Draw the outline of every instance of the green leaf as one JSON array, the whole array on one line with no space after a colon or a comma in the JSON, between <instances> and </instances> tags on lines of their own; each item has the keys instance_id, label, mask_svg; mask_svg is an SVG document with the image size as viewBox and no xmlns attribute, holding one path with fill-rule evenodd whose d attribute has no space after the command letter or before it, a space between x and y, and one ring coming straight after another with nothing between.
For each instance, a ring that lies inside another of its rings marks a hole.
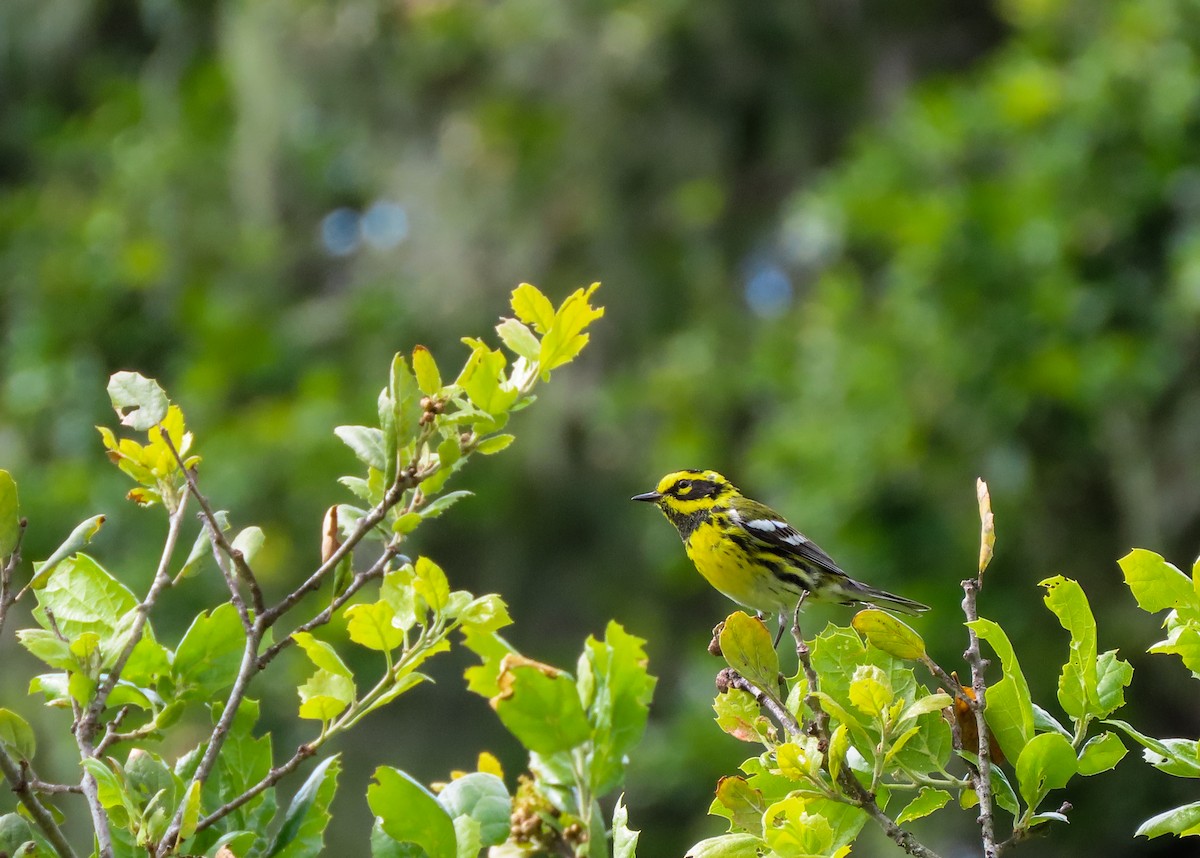
<instances>
[{"instance_id":1,"label":"green leaf","mask_svg":"<svg viewBox=\"0 0 1200 858\"><path fill-rule=\"evenodd\" d=\"M183 810L181 821L180 837L181 841L189 839L194 833L200 818L202 785L198 782L191 782L182 802Z\"/></svg>"},{"instance_id":2,"label":"green leaf","mask_svg":"<svg viewBox=\"0 0 1200 858\"><path fill-rule=\"evenodd\" d=\"M299 713L299 718L329 722L340 714L355 700L356 692L353 679L319 668L306 682L297 688L301 702Z\"/></svg>"},{"instance_id":3,"label":"green leaf","mask_svg":"<svg viewBox=\"0 0 1200 858\"><path fill-rule=\"evenodd\" d=\"M519 395L519 390L508 382L504 373L507 362L502 352L488 348L483 342L466 338L466 344L473 346L473 350L456 382L476 407L488 415L497 416L506 413Z\"/></svg>"},{"instance_id":4,"label":"green leaf","mask_svg":"<svg viewBox=\"0 0 1200 858\"><path fill-rule=\"evenodd\" d=\"M252 563L254 558L260 550L265 542L265 535L261 528L254 526L248 526L238 533L230 545L234 550L242 552L243 560L248 564Z\"/></svg>"},{"instance_id":5,"label":"green leaf","mask_svg":"<svg viewBox=\"0 0 1200 858\"><path fill-rule=\"evenodd\" d=\"M1058 733L1043 733L1035 736L1027 743L1017 759L1016 770L1021 796L1029 807L1035 809L1049 791L1063 787L1077 772L1077 761L1075 752L1070 742Z\"/></svg>"},{"instance_id":6,"label":"green leaf","mask_svg":"<svg viewBox=\"0 0 1200 858\"><path fill-rule=\"evenodd\" d=\"M742 741L759 742L768 726L766 718L762 716L758 704L753 695L741 689L732 688L723 693L718 693L714 699L713 707L718 725L724 732Z\"/></svg>"},{"instance_id":7,"label":"green leaf","mask_svg":"<svg viewBox=\"0 0 1200 858\"><path fill-rule=\"evenodd\" d=\"M574 748L589 738L591 730L574 681L570 675L557 669L510 653L502 659L497 684L499 692L489 700L501 721L529 750L545 756Z\"/></svg>"},{"instance_id":8,"label":"green leaf","mask_svg":"<svg viewBox=\"0 0 1200 858\"><path fill-rule=\"evenodd\" d=\"M316 639L311 633L297 631L291 636L306 654L316 667L351 679L353 674L340 657L334 647L327 643Z\"/></svg>"},{"instance_id":9,"label":"green leaf","mask_svg":"<svg viewBox=\"0 0 1200 858\"><path fill-rule=\"evenodd\" d=\"M508 654L517 655L516 650L493 630L486 630L473 627L463 627L463 645L481 659L482 664L468 668L464 672L468 690L485 697L493 697L501 691L498 683L504 659Z\"/></svg>"},{"instance_id":10,"label":"green leaf","mask_svg":"<svg viewBox=\"0 0 1200 858\"><path fill-rule=\"evenodd\" d=\"M541 347L541 343L531 330L524 324L518 320L509 318L504 320L496 326L496 330L504 344L515 354L531 362L538 360Z\"/></svg>"},{"instance_id":11,"label":"green leaf","mask_svg":"<svg viewBox=\"0 0 1200 858\"><path fill-rule=\"evenodd\" d=\"M25 760L32 760L36 752L36 739L31 727L25 720L15 713L5 708L0 708L0 745L4 746L12 756Z\"/></svg>"},{"instance_id":12,"label":"green leaf","mask_svg":"<svg viewBox=\"0 0 1200 858\"><path fill-rule=\"evenodd\" d=\"M887 677L880 668L873 665L860 665L855 669L849 690L849 701L863 713L878 719L892 703L894 695Z\"/></svg>"},{"instance_id":13,"label":"green leaf","mask_svg":"<svg viewBox=\"0 0 1200 858\"><path fill-rule=\"evenodd\" d=\"M425 556L419 556L413 567L413 575L412 584L415 594L423 599L426 605L436 614L444 610L449 600L449 583L442 568Z\"/></svg>"},{"instance_id":14,"label":"green leaf","mask_svg":"<svg viewBox=\"0 0 1200 858\"><path fill-rule=\"evenodd\" d=\"M227 601L209 612L202 612L197 615L178 646L172 666L172 670L179 693L203 700L208 699L231 686L239 669L246 641L245 633L235 607Z\"/></svg>"},{"instance_id":15,"label":"green leaf","mask_svg":"<svg viewBox=\"0 0 1200 858\"><path fill-rule=\"evenodd\" d=\"M852 620L852 626L875 647L892 656L904 660L918 660L923 658L926 652L924 641L917 632L887 611L871 608L857 612Z\"/></svg>"},{"instance_id":16,"label":"green leaf","mask_svg":"<svg viewBox=\"0 0 1200 858\"><path fill-rule=\"evenodd\" d=\"M475 452L484 455L493 455L507 448L515 440L515 436L508 434L500 434L488 438L480 442L475 448Z\"/></svg>"},{"instance_id":17,"label":"green leaf","mask_svg":"<svg viewBox=\"0 0 1200 858\"><path fill-rule=\"evenodd\" d=\"M504 602L497 594L488 594L472 600L460 613L459 618L464 628L472 628L478 631L494 631L511 624L511 620Z\"/></svg>"},{"instance_id":18,"label":"green leaf","mask_svg":"<svg viewBox=\"0 0 1200 858\"><path fill-rule=\"evenodd\" d=\"M746 679L765 691L772 689L777 685L779 670L778 656L774 649L771 635L762 620L737 610L727 617L720 632L719 639L722 654L728 664Z\"/></svg>"},{"instance_id":19,"label":"green leaf","mask_svg":"<svg viewBox=\"0 0 1200 858\"><path fill-rule=\"evenodd\" d=\"M834 850L834 834L830 821L818 813L809 813L806 801L798 796L791 796L771 805L765 812L763 817L765 842L776 854L791 856L825 856Z\"/></svg>"},{"instance_id":20,"label":"green leaf","mask_svg":"<svg viewBox=\"0 0 1200 858\"><path fill-rule=\"evenodd\" d=\"M498 846L508 838L511 821L512 801L502 780L491 773L475 772L453 780L443 788L436 798L452 819L463 815L471 817L479 824L479 834L482 846Z\"/></svg>"},{"instance_id":21,"label":"green leaf","mask_svg":"<svg viewBox=\"0 0 1200 858\"><path fill-rule=\"evenodd\" d=\"M53 612L59 631L70 640L86 632L96 633L104 641L113 637L123 617L136 607L137 601L132 593L88 555L76 554L58 564L47 580L45 587L37 591L38 608L33 613L43 628L51 628L45 611Z\"/></svg>"},{"instance_id":22,"label":"green leaf","mask_svg":"<svg viewBox=\"0 0 1200 858\"><path fill-rule=\"evenodd\" d=\"M1077 720L1090 716L1098 709L1097 643L1096 624L1085 594L1077 582L1060 576L1044 579L1039 585L1047 589L1044 601L1070 635L1070 649L1067 662L1063 665L1058 684L1058 700L1067 714Z\"/></svg>"},{"instance_id":23,"label":"green leaf","mask_svg":"<svg viewBox=\"0 0 1200 858\"><path fill-rule=\"evenodd\" d=\"M51 667L66 670L78 669L78 664L76 658L70 649L70 644L52 631L41 629L23 629L16 632L17 639L28 651Z\"/></svg>"},{"instance_id":24,"label":"green leaf","mask_svg":"<svg viewBox=\"0 0 1200 858\"><path fill-rule=\"evenodd\" d=\"M1191 580L1175 566L1167 562L1161 555L1142 549L1135 549L1118 561L1128 585L1137 603L1142 610L1153 613L1169 608L1177 609L1188 606L1197 607L1197 596Z\"/></svg>"},{"instance_id":25,"label":"green leaf","mask_svg":"<svg viewBox=\"0 0 1200 858\"><path fill-rule=\"evenodd\" d=\"M267 855L282 858L314 858L319 855L324 845L324 832L331 818L329 808L337 788L337 779L340 772L339 756L335 755L322 760L297 791L285 814Z\"/></svg>"},{"instance_id":26,"label":"green leaf","mask_svg":"<svg viewBox=\"0 0 1200 858\"><path fill-rule=\"evenodd\" d=\"M535 287L527 283L522 283L512 292L511 303L513 311L520 320L532 326L538 333L545 334L553 324L555 319L555 314L553 306L549 299Z\"/></svg>"},{"instance_id":27,"label":"green leaf","mask_svg":"<svg viewBox=\"0 0 1200 858\"><path fill-rule=\"evenodd\" d=\"M106 521L106 515L95 515L76 526L66 540L43 562L34 564L35 574L29 585L36 590L43 588L58 564L90 542Z\"/></svg>"},{"instance_id":28,"label":"green leaf","mask_svg":"<svg viewBox=\"0 0 1200 858\"><path fill-rule=\"evenodd\" d=\"M392 407L392 419L398 446L403 447L419 430L419 423L423 410L420 404L421 394L415 377L402 354L397 353L393 358L389 378L388 391Z\"/></svg>"},{"instance_id":29,"label":"green leaf","mask_svg":"<svg viewBox=\"0 0 1200 858\"><path fill-rule=\"evenodd\" d=\"M613 858L635 858L639 832L630 830L628 826L628 813L622 795L618 799L614 808L612 828L613 846Z\"/></svg>"},{"instance_id":30,"label":"green leaf","mask_svg":"<svg viewBox=\"0 0 1200 858\"><path fill-rule=\"evenodd\" d=\"M453 824L456 840L456 850L457 858L478 858L482 849L482 841L479 823L469 816L461 816L453 818Z\"/></svg>"},{"instance_id":31,"label":"green leaf","mask_svg":"<svg viewBox=\"0 0 1200 858\"><path fill-rule=\"evenodd\" d=\"M1176 739L1160 740L1141 733L1124 721L1113 719L1103 722L1119 728L1135 741L1143 746L1145 759L1157 768L1178 777L1200 778L1200 743L1193 741Z\"/></svg>"},{"instance_id":32,"label":"green leaf","mask_svg":"<svg viewBox=\"0 0 1200 858\"><path fill-rule=\"evenodd\" d=\"M20 536L20 511L17 485L7 470L0 470L0 558L5 558L13 552L18 544Z\"/></svg>"},{"instance_id":33,"label":"green leaf","mask_svg":"<svg viewBox=\"0 0 1200 858\"><path fill-rule=\"evenodd\" d=\"M180 579L186 579L195 575L199 570L199 564L206 557L212 555L212 546L208 526L202 523L187 557L180 570L177 574ZM227 512L223 510L217 510L214 516L222 531L228 531L230 526Z\"/></svg>"},{"instance_id":34,"label":"green leaf","mask_svg":"<svg viewBox=\"0 0 1200 858\"><path fill-rule=\"evenodd\" d=\"M539 362L543 377L555 368L574 359L590 339L585 331L590 324L604 315L604 308L590 305L589 300L600 284L595 283L586 289L579 289L566 299L556 312L552 323L542 339L539 357Z\"/></svg>"},{"instance_id":35,"label":"green leaf","mask_svg":"<svg viewBox=\"0 0 1200 858\"><path fill-rule=\"evenodd\" d=\"M1003 629L991 620L981 619L966 624L1000 656L1004 676L1000 681L987 689L985 714L987 722L1008 760L1019 759L1022 750L1033 737L1034 727L1033 705L1029 688L1014 651Z\"/></svg>"},{"instance_id":36,"label":"green leaf","mask_svg":"<svg viewBox=\"0 0 1200 858\"><path fill-rule=\"evenodd\" d=\"M646 641L627 633L620 624L610 620L606 628L604 642L589 636L578 664L577 688L592 727L592 754L590 762L591 791L601 796L620 784L624 777L627 754L644 734L656 679L648 674L648 660L644 648Z\"/></svg>"},{"instance_id":37,"label":"green leaf","mask_svg":"<svg viewBox=\"0 0 1200 858\"><path fill-rule=\"evenodd\" d=\"M354 453L361 462L383 472L387 468L386 440L384 432L380 429L356 425L343 425L335 428L334 432Z\"/></svg>"},{"instance_id":38,"label":"green leaf","mask_svg":"<svg viewBox=\"0 0 1200 858\"><path fill-rule=\"evenodd\" d=\"M1097 665L1097 702L1096 717L1104 718L1123 706L1125 702L1123 691L1132 681L1133 669L1129 662L1116 658L1116 649L1100 654Z\"/></svg>"},{"instance_id":39,"label":"green leaf","mask_svg":"<svg viewBox=\"0 0 1200 858\"><path fill-rule=\"evenodd\" d=\"M375 782L368 787L367 798L369 807L378 818L382 830L392 839L402 843L411 842L421 847L430 858L455 858L457 851L455 830L451 818L428 790L402 771L389 767L378 767L375 772Z\"/></svg>"},{"instance_id":40,"label":"green leaf","mask_svg":"<svg viewBox=\"0 0 1200 858\"><path fill-rule=\"evenodd\" d=\"M356 604L347 609L344 614L348 621L347 628L350 639L361 646L378 651L392 651L404 643L405 636L404 631L394 625L395 611L387 601L381 600L376 602Z\"/></svg>"},{"instance_id":41,"label":"green leaf","mask_svg":"<svg viewBox=\"0 0 1200 858\"><path fill-rule=\"evenodd\" d=\"M122 828L127 826L130 818L137 813L137 804L129 794L124 781L123 772L113 771L117 763L109 758L108 762L90 756L82 761L83 768L93 777L97 785L97 797L104 808L108 810L112 821Z\"/></svg>"},{"instance_id":42,"label":"green leaf","mask_svg":"<svg viewBox=\"0 0 1200 858\"><path fill-rule=\"evenodd\" d=\"M1035 732L1057 732L1069 739L1073 739L1073 734L1068 730L1052 715L1040 706L1035 703L1033 707L1034 713Z\"/></svg>"},{"instance_id":43,"label":"green leaf","mask_svg":"<svg viewBox=\"0 0 1200 858\"><path fill-rule=\"evenodd\" d=\"M12 858L34 858L39 855L32 830L26 820L16 813L8 813L0 816L0 853L8 855Z\"/></svg>"},{"instance_id":44,"label":"green leaf","mask_svg":"<svg viewBox=\"0 0 1200 858\"><path fill-rule=\"evenodd\" d=\"M413 349L412 360L412 367L419 390L427 396L436 396L441 392L443 385L437 365L430 351L424 345L418 345Z\"/></svg>"},{"instance_id":45,"label":"green leaf","mask_svg":"<svg viewBox=\"0 0 1200 858\"><path fill-rule=\"evenodd\" d=\"M1127 750L1116 734L1109 732L1105 732L1088 740L1079 753L1078 762L1078 770L1081 775L1088 776L1111 770L1126 755Z\"/></svg>"},{"instance_id":46,"label":"green leaf","mask_svg":"<svg viewBox=\"0 0 1200 858\"><path fill-rule=\"evenodd\" d=\"M419 513L421 519L429 519L438 517L450 507L463 498L474 495L474 492L463 490L451 492L439 497L421 509Z\"/></svg>"},{"instance_id":47,"label":"green leaf","mask_svg":"<svg viewBox=\"0 0 1200 858\"><path fill-rule=\"evenodd\" d=\"M723 816L731 822L731 830L739 829L762 837L762 816L767 806L762 793L750 785L745 778L738 776L727 776L719 779L715 793L714 803L709 812L713 815Z\"/></svg>"},{"instance_id":48,"label":"green leaf","mask_svg":"<svg viewBox=\"0 0 1200 858\"><path fill-rule=\"evenodd\" d=\"M147 431L162 421L167 415L169 402L165 393L155 380L146 378L138 373L123 371L112 374L106 388L114 408L122 424L128 426L136 431Z\"/></svg>"},{"instance_id":49,"label":"green leaf","mask_svg":"<svg viewBox=\"0 0 1200 858\"><path fill-rule=\"evenodd\" d=\"M719 836L705 839L695 844L686 854L685 858L760 858L764 845L762 839L750 834L726 834Z\"/></svg>"},{"instance_id":50,"label":"green leaf","mask_svg":"<svg viewBox=\"0 0 1200 858\"><path fill-rule=\"evenodd\" d=\"M1200 835L1200 802L1194 802L1189 804L1177 807L1151 817L1141 824L1135 833L1135 836L1144 836L1148 838L1153 838L1166 834L1171 834L1179 836L1195 836Z\"/></svg>"},{"instance_id":51,"label":"green leaf","mask_svg":"<svg viewBox=\"0 0 1200 858\"><path fill-rule=\"evenodd\" d=\"M904 711L899 720L901 723L928 713L942 710L952 705L953 699L950 695L943 692L927 695L916 700Z\"/></svg>"},{"instance_id":52,"label":"green leaf","mask_svg":"<svg viewBox=\"0 0 1200 858\"><path fill-rule=\"evenodd\" d=\"M814 737L807 736L795 741L784 742L776 746L775 751L776 764L781 775L794 781L817 778L823 759L818 740Z\"/></svg>"},{"instance_id":53,"label":"green leaf","mask_svg":"<svg viewBox=\"0 0 1200 858\"><path fill-rule=\"evenodd\" d=\"M902 825L910 821L928 816L945 806L951 799L951 795L944 790L928 787L922 787L917 796L905 806L895 819L896 824Z\"/></svg>"}]
</instances>

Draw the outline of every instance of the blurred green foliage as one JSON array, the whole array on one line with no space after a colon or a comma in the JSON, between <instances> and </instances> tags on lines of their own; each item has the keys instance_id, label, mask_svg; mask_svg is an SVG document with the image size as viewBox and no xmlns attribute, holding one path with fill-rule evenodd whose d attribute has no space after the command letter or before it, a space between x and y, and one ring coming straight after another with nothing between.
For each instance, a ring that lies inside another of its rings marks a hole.
<instances>
[{"instance_id":1,"label":"blurred green foliage","mask_svg":"<svg viewBox=\"0 0 1200 858\"><path fill-rule=\"evenodd\" d=\"M0 462L21 485L29 557L45 557L76 521L103 511L110 567L139 590L154 570L148 542L128 539L132 510L111 505L123 489L92 428L106 413L105 378L133 368L164 380L204 439L209 492L268 534L257 564L276 593L316 556L322 511L349 498L333 481L350 459L329 428L373 416L379 365L416 342L456 362L461 330L483 330L515 282L533 279L558 302L575 283L605 280L607 316L569 386L549 391L511 452L480 467L476 494L422 537L458 587L503 592L514 610L519 648L560 663L612 617L643 638L662 679L647 738L628 785L629 814L646 854L674 854L722 826L700 815L739 749L711 725L708 631L723 609L657 523L626 509L626 497L673 467L715 467L778 508L856 573L936 606L919 630L941 662L958 656L957 581L971 572L977 533L971 481L981 474L991 483L1001 542L981 608L1010 632L1035 687L1051 688L1062 635L1039 618L1036 582L1057 572L1082 582L1105 639L1138 667L1130 697L1154 735L1197 735L1193 704L1155 661L1138 658L1153 637L1117 589L1116 559L1137 543L1191 564L1200 533L1200 138L1196 134L1200 10L1189 0L997 0L996 4L791 2L363 0L164 1L12 0L0 8ZM1073 798L1076 824L1022 854L1132 853L1132 828L1173 799L1128 761ZM431 781L486 747L518 760L484 707L443 685L421 698L470 742L459 760L437 757L414 721L377 717L392 762ZM347 750L347 785L379 762L375 742ZM845 614L811 610L810 629Z\"/></svg>"}]
</instances>

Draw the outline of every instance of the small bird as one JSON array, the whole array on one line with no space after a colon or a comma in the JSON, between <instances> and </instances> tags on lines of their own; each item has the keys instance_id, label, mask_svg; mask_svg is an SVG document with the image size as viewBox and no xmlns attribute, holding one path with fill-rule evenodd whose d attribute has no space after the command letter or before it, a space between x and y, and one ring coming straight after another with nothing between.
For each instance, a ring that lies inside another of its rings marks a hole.
<instances>
[{"instance_id":1,"label":"small bird","mask_svg":"<svg viewBox=\"0 0 1200 858\"><path fill-rule=\"evenodd\" d=\"M724 596L763 615L780 614L781 620L796 608L802 597L845 605L868 604L909 615L927 611L929 606L865 585L851 578L819 547L767 506L744 496L727 478L712 470L683 470L664 475L654 491L636 495L631 500L655 503L677 529L687 553L702 576Z\"/></svg>"}]
</instances>

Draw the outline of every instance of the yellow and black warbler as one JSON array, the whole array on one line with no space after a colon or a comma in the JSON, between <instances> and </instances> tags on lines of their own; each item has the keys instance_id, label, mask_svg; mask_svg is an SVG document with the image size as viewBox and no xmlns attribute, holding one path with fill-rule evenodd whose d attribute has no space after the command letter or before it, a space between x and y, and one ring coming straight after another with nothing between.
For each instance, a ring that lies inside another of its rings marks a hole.
<instances>
[{"instance_id":1,"label":"yellow and black warbler","mask_svg":"<svg viewBox=\"0 0 1200 858\"><path fill-rule=\"evenodd\" d=\"M801 598L847 605L864 603L912 615L928 610L928 606L863 584L851 578L820 548L767 506L746 497L724 477L713 470L684 470L665 475L653 491L634 496L632 500L656 503L678 531L688 555L700 573L714 588L732 600L765 615L791 613Z\"/></svg>"}]
</instances>

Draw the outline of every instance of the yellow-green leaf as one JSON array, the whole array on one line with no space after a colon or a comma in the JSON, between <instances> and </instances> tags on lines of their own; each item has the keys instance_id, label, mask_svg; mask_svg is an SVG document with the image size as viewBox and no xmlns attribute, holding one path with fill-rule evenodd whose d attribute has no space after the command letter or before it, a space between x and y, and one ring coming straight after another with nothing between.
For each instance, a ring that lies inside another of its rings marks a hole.
<instances>
[{"instance_id":1,"label":"yellow-green leaf","mask_svg":"<svg viewBox=\"0 0 1200 858\"><path fill-rule=\"evenodd\" d=\"M356 604L346 610L345 615L348 621L347 630L351 640L369 649L380 651L392 651L404 643L404 632L394 625L395 613L390 603L381 600L373 603Z\"/></svg>"},{"instance_id":2,"label":"yellow-green leaf","mask_svg":"<svg viewBox=\"0 0 1200 858\"><path fill-rule=\"evenodd\" d=\"M0 559L12 554L18 543L20 532L20 518L17 485L7 470L0 470Z\"/></svg>"},{"instance_id":3,"label":"yellow-green leaf","mask_svg":"<svg viewBox=\"0 0 1200 858\"><path fill-rule=\"evenodd\" d=\"M775 687L779 670L778 656L774 649L771 635L762 621L738 610L726 618L719 636L721 651L728 664L745 678L761 688L770 689Z\"/></svg>"},{"instance_id":4,"label":"yellow-green leaf","mask_svg":"<svg viewBox=\"0 0 1200 858\"><path fill-rule=\"evenodd\" d=\"M905 623L886 611L870 608L858 612L852 619L852 626L870 642L873 646L894 657L907 660L918 660L924 657L926 652L924 642L920 635Z\"/></svg>"},{"instance_id":5,"label":"yellow-green leaf","mask_svg":"<svg viewBox=\"0 0 1200 858\"><path fill-rule=\"evenodd\" d=\"M437 365L430 351L424 345L417 345L414 349L412 357L413 370L419 390L427 396L435 396L440 393L443 385Z\"/></svg>"},{"instance_id":6,"label":"yellow-green leaf","mask_svg":"<svg viewBox=\"0 0 1200 858\"><path fill-rule=\"evenodd\" d=\"M555 315L553 306L547 297L531 284L522 283L512 293L511 304L514 312L520 320L533 326L535 330L542 334L546 333L554 323Z\"/></svg>"},{"instance_id":7,"label":"yellow-green leaf","mask_svg":"<svg viewBox=\"0 0 1200 858\"><path fill-rule=\"evenodd\" d=\"M555 368L573 360L587 343L590 336L584 331L592 322L604 315L603 307L593 307L588 301L600 284L595 282L585 290L579 289L566 299L555 314L554 321L542 339L539 361L543 376Z\"/></svg>"}]
</instances>

